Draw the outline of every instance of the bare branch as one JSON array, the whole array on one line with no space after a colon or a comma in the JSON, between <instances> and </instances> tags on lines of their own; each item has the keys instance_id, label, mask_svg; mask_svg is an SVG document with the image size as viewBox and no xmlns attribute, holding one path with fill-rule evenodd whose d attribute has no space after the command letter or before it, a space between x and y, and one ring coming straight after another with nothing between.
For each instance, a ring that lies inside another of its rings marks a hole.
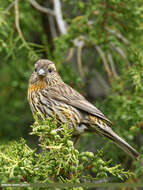
<instances>
[{"instance_id":1,"label":"bare branch","mask_svg":"<svg viewBox=\"0 0 143 190\"><path fill-rule=\"evenodd\" d=\"M84 78L84 71L83 70L81 57L82 51L82 46L78 46L77 49L77 61L80 74L82 78L83 80Z\"/></svg>"},{"instance_id":2,"label":"bare branch","mask_svg":"<svg viewBox=\"0 0 143 190\"><path fill-rule=\"evenodd\" d=\"M127 60L127 57L123 50L119 47L115 47L114 45L116 51L125 59Z\"/></svg>"},{"instance_id":3,"label":"bare branch","mask_svg":"<svg viewBox=\"0 0 143 190\"><path fill-rule=\"evenodd\" d=\"M113 54L108 53L107 56L109 62L111 67L112 72L114 76L117 80L120 79L120 78L117 72L116 71L115 64L114 66L114 61L112 55Z\"/></svg>"},{"instance_id":4,"label":"bare branch","mask_svg":"<svg viewBox=\"0 0 143 190\"><path fill-rule=\"evenodd\" d=\"M113 43L110 43L110 46L112 50L117 51L120 55L126 62L129 67L130 65L130 64L125 53L124 52L120 47L116 47Z\"/></svg>"},{"instance_id":5,"label":"bare branch","mask_svg":"<svg viewBox=\"0 0 143 190\"><path fill-rule=\"evenodd\" d=\"M14 0L4 11L4 13L7 13L15 4L16 0Z\"/></svg>"},{"instance_id":6,"label":"bare branch","mask_svg":"<svg viewBox=\"0 0 143 190\"><path fill-rule=\"evenodd\" d=\"M100 47L98 46L95 47L100 56L102 60L106 71L108 75L109 79L111 78L112 74L109 67L104 53Z\"/></svg>"},{"instance_id":7,"label":"bare branch","mask_svg":"<svg viewBox=\"0 0 143 190\"><path fill-rule=\"evenodd\" d=\"M55 16L55 12L52 10L48 8L46 8L40 5L34 0L28 0L32 6L36 9L41 12Z\"/></svg>"},{"instance_id":8,"label":"bare branch","mask_svg":"<svg viewBox=\"0 0 143 190\"><path fill-rule=\"evenodd\" d=\"M19 22L19 11L18 4L19 0L15 0L15 23L17 31L19 35L19 36L24 43L25 43L25 40L22 33Z\"/></svg>"},{"instance_id":9,"label":"bare branch","mask_svg":"<svg viewBox=\"0 0 143 190\"><path fill-rule=\"evenodd\" d=\"M18 4L20 0L15 0L15 23L16 27L19 37L23 43L22 45L24 45L27 49L32 51L32 50L24 38L23 34L20 27L19 20L19 9Z\"/></svg>"},{"instance_id":10,"label":"bare branch","mask_svg":"<svg viewBox=\"0 0 143 190\"><path fill-rule=\"evenodd\" d=\"M119 39L121 39L127 46L129 43L129 42L121 33L114 30L112 30L108 28L105 29L112 34L113 34Z\"/></svg>"},{"instance_id":11,"label":"bare branch","mask_svg":"<svg viewBox=\"0 0 143 190\"><path fill-rule=\"evenodd\" d=\"M74 52L74 48L70 48L68 54L66 58L66 61L70 61L73 56Z\"/></svg>"},{"instance_id":12,"label":"bare branch","mask_svg":"<svg viewBox=\"0 0 143 190\"><path fill-rule=\"evenodd\" d=\"M61 7L61 3L60 0L53 0L54 4L54 10L56 18L57 23L59 28L60 33L62 34L66 34L67 33L66 24L65 26L65 21L63 19Z\"/></svg>"}]
</instances>

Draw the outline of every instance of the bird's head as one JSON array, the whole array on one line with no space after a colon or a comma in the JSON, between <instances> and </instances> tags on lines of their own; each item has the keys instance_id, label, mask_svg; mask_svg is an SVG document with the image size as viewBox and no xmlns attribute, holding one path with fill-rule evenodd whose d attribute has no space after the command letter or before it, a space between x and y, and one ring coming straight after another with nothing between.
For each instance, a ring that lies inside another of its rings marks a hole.
<instances>
[{"instance_id":1,"label":"bird's head","mask_svg":"<svg viewBox=\"0 0 143 190\"><path fill-rule=\"evenodd\" d=\"M56 70L55 64L51 61L46 59L42 59L38 60L35 64L35 68L34 71L31 76L30 80L30 84L32 84L40 82L44 82L48 85L50 85L54 82L59 81L57 80L61 80Z\"/></svg>"}]
</instances>

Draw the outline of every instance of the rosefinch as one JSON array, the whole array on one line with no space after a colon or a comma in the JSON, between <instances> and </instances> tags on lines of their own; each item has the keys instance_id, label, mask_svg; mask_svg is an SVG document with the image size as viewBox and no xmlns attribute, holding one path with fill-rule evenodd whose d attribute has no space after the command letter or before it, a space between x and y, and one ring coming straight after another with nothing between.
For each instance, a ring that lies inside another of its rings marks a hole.
<instances>
[{"instance_id":1,"label":"rosefinch","mask_svg":"<svg viewBox=\"0 0 143 190\"><path fill-rule=\"evenodd\" d=\"M35 63L35 70L32 74L29 82L28 97L29 103L33 114L40 112L45 118L50 117L55 117L55 114L57 120L61 123L68 123L69 127L74 128L74 136L79 136L84 132L95 132L110 139L112 141L122 149L133 158L137 158L139 155L137 151L133 148L124 140L117 135L110 127L111 123L104 115L100 110L86 100L83 96L68 85L64 83L59 75L56 70L54 63L50 61L45 59L41 59Z\"/></svg>"}]
</instances>

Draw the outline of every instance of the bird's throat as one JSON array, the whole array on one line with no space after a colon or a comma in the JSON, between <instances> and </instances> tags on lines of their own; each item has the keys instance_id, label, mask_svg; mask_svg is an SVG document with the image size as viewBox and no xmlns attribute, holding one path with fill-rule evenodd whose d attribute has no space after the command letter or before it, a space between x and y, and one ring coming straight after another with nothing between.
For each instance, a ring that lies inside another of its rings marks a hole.
<instances>
[{"instance_id":1,"label":"bird's throat","mask_svg":"<svg viewBox=\"0 0 143 190\"><path fill-rule=\"evenodd\" d=\"M30 84L28 91L33 92L34 91L38 91L46 88L47 86L46 82L42 80L40 81L39 81L33 84Z\"/></svg>"}]
</instances>

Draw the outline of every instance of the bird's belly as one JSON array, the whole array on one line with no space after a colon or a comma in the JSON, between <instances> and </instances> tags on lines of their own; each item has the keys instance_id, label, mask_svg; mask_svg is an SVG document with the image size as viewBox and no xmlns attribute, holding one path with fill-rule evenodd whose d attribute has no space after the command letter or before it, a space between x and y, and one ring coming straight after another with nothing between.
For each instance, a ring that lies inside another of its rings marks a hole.
<instances>
[{"instance_id":1,"label":"bird's belly","mask_svg":"<svg viewBox=\"0 0 143 190\"><path fill-rule=\"evenodd\" d=\"M56 103L58 104L54 106L54 113L56 113L57 117L57 119L63 123L67 123L70 125L68 126L74 127L74 128L80 124L82 117L81 113L75 108L69 105L62 103L63 104L59 103L60 104Z\"/></svg>"}]
</instances>

